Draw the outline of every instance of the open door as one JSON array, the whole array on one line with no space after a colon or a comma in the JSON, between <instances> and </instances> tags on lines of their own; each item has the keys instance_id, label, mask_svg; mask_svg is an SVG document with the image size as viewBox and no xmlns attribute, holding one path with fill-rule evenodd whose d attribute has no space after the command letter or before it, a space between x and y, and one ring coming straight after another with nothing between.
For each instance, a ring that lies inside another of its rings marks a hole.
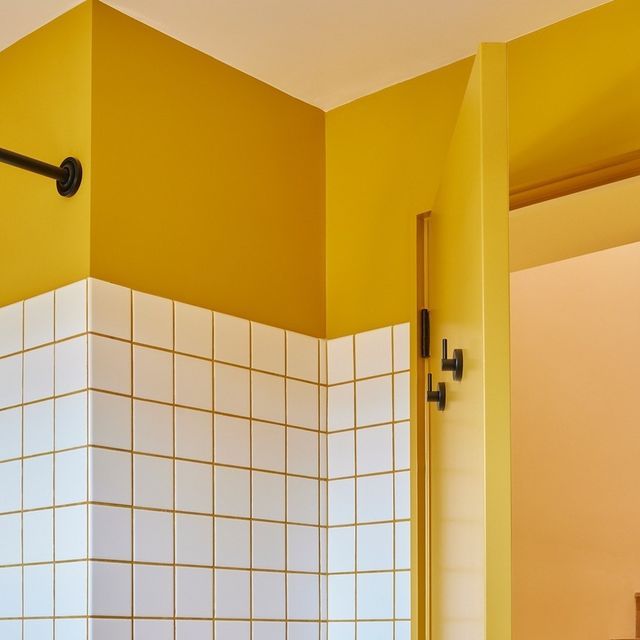
<instances>
[{"instance_id":1,"label":"open door","mask_svg":"<svg viewBox=\"0 0 640 640\"><path fill-rule=\"evenodd\" d=\"M427 364L435 382L446 383L447 401L444 412L431 403L427 412L428 552L428 615L431 640L504 640L511 637L510 533L509 340L508 182L506 48L500 44L481 45L475 61L454 132L435 205L427 221L428 244L428 304L431 314L431 356ZM441 338L448 338L449 358L454 348L463 350L464 364L462 379L454 382L452 372L441 370Z\"/></svg>"}]
</instances>

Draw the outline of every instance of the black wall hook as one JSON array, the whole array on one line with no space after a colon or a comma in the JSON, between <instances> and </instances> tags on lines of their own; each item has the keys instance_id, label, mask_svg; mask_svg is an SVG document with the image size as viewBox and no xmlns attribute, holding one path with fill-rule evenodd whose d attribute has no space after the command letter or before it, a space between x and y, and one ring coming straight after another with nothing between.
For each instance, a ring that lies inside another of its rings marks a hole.
<instances>
[{"instance_id":1,"label":"black wall hook","mask_svg":"<svg viewBox=\"0 0 640 640\"><path fill-rule=\"evenodd\" d=\"M448 352L447 339L443 337L442 344L442 354L441 367L443 371L453 371L453 379L456 381L460 381L463 376L463 354L462 349L454 349L453 354L453 358L448 358Z\"/></svg>"},{"instance_id":2,"label":"black wall hook","mask_svg":"<svg viewBox=\"0 0 640 640\"><path fill-rule=\"evenodd\" d=\"M438 390L434 391L432 387L432 375L430 372L427 377L428 382L427 393L427 402L436 402L439 411L444 411L446 404L446 386L444 382L438 383Z\"/></svg>"}]
</instances>

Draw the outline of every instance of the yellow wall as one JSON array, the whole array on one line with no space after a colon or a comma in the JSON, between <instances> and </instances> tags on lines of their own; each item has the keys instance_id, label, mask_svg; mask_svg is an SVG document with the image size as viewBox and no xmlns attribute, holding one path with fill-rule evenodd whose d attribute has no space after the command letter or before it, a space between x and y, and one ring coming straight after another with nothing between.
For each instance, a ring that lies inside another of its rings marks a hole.
<instances>
[{"instance_id":1,"label":"yellow wall","mask_svg":"<svg viewBox=\"0 0 640 640\"><path fill-rule=\"evenodd\" d=\"M0 146L58 165L66 156L75 155L83 162L84 180L79 192L71 199L59 197L53 180L0 164L0 236L2 243L0 254L0 306L43 292L87 276L89 272L89 240L90 160L91 6L82 5L0 53Z\"/></svg>"},{"instance_id":2,"label":"yellow wall","mask_svg":"<svg viewBox=\"0 0 640 640\"><path fill-rule=\"evenodd\" d=\"M100 4L96 4L94 22L93 101L92 122L94 177L92 198L91 273L97 277L150 292L319 336L324 335L324 113Z\"/></svg>"}]
</instances>

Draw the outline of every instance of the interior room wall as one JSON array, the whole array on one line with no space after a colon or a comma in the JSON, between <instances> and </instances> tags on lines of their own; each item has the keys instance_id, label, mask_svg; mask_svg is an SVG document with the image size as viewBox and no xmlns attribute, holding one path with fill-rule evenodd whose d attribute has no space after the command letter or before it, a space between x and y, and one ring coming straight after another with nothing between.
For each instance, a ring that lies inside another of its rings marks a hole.
<instances>
[{"instance_id":1,"label":"interior room wall","mask_svg":"<svg viewBox=\"0 0 640 640\"><path fill-rule=\"evenodd\" d=\"M640 445L637 426L640 422L637 388L640 371L640 244L636 243L512 273L511 280L513 537L513 637L517 640L582 638L596 639L634 636L634 593L640 590L640 520L635 492L640 480L638 464Z\"/></svg>"}]
</instances>

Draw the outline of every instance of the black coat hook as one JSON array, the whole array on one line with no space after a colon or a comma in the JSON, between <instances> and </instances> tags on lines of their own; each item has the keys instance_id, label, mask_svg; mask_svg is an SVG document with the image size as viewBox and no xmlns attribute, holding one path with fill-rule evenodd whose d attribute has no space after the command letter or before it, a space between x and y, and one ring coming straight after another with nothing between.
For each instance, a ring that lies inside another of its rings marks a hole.
<instances>
[{"instance_id":1,"label":"black coat hook","mask_svg":"<svg viewBox=\"0 0 640 640\"><path fill-rule=\"evenodd\" d=\"M438 383L438 390L434 391L432 387L432 375L430 372L427 377L428 382L427 393L427 402L436 402L439 411L444 411L446 404L446 386L444 382Z\"/></svg>"},{"instance_id":2,"label":"black coat hook","mask_svg":"<svg viewBox=\"0 0 640 640\"><path fill-rule=\"evenodd\" d=\"M453 379L456 381L460 381L463 376L463 354L462 349L454 349L453 354L453 358L448 358L448 352L447 339L443 337L442 344L442 354L441 367L443 371L453 371Z\"/></svg>"}]
</instances>

